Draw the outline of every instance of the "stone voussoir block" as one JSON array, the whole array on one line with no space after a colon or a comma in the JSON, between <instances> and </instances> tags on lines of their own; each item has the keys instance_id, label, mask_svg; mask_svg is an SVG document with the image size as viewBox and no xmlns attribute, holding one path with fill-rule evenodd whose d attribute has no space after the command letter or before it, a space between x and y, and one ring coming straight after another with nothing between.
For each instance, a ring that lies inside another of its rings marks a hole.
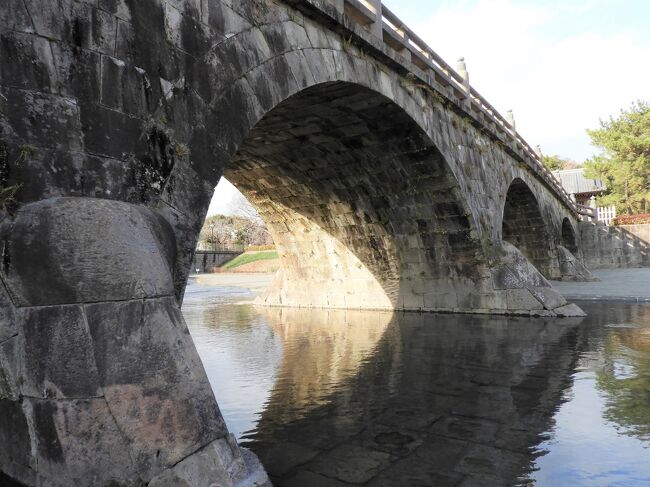
<instances>
[{"instance_id":1,"label":"stone voussoir block","mask_svg":"<svg viewBox=\"0 0 650 487\"><path fill-rule=\"evenodd\" d=\"M508 289L506 293L507 308L511 310L539 310L544 309L544 305L527 289Z\"/></svg>"},{"instance_id":2,"label":"stone voussoir block","mask_svg":"<svg viewBox=\"0 0 650 487\"><path fill-rule=\"evenodd\" d=\"M102 396L103 392L99 382L92 343L82 307L77 305L23 308L17 310L17 321L20 331L16 349L21 395L39 398L89 398Z\"/></svg>"},{"instance_id":3,"label":"stone voussoir block","mask_svg":"<svg viewBox=\"0 0 650 487\"><path fill-rule=\"evenodd\" d=\"M55 198L24 206L20 209L12 226L5 231L12 263L0 271L15 302L24 306L39 306L112 300L123 300L173 294L172 269L176 247L175 239L166 222L150 210L123 202L86 198ZM35 263L33 255L40 255L44 258Z\"/></svg>"}]
</instances>

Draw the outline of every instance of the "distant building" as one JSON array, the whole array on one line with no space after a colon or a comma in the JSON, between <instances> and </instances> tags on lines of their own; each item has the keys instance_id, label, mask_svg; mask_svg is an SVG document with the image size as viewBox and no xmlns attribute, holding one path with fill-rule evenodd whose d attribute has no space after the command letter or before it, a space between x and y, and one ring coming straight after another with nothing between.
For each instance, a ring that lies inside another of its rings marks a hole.
<instances>
[{"instance_id":1,"label":"distant building","mask_svg":"<svg viewBox=\"0 0 650 487\"><path fill-rule=\"evenodd\" d=\"M595 197L604 193L607 189L602 180L585 178L584 169L579 168L574 169L560 170L552 172L572 199L578 204L592 209L590 214L586 219L593 221L597 221L609 225L616 216L616 210L615 206L603 207L596 207Z\"/></svg>"},{"instance_id":2,"label":"distant building","mask_svg":"<svg viewBox=\"0 0 650 487\"><path fill-rule=\"evenodd\" d=\"M580 168L572 169L553 171L554 176L557 178L563 187L576 203L585 206L595 206L590 202L591 198L603 194L607 189L602 180L596 179L587 179L584 174L584 169Z\"/></svg>"}]
</instances>

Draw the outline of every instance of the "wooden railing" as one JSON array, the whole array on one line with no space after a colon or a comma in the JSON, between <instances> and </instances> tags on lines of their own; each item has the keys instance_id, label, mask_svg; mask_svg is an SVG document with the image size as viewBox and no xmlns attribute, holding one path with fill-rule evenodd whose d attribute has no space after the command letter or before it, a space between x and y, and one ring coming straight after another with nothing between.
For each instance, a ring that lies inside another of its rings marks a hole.
<instances>
[{"instance_id":1,"label":"wooden railing","mask_svg":"<svg viewBox=\"0 0 650 487\"><path fill-rule=\"evenodd\" d=\"M513 118L504 117L475 89L469 84L469 77L465 69L463 59L459 60L460 74L448 64L379 0L326 0L341 13L352 19L370 32L425 73L431 74L433 79L442 87L442 95L459 100L463 108L481 123L493 129L498 137L504 137L506 141L512 144L511 149L518 152L530 161L532 167L542 178L575 213L579 213L578 208L563 187L542 162L540 152L536 151L517 133Z\"/></svg>"}]
</instances>

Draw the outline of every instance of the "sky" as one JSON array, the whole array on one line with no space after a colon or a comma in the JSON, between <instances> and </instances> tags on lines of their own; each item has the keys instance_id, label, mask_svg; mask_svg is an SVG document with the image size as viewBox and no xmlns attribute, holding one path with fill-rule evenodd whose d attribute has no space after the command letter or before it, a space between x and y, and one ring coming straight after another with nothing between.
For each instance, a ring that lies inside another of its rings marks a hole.
<instances>
[{"instance_id":1,"label":"sky","mask_svg":"<svg viewBox=\"0 0 650 487\"><path fill-rule=\"evenodd\" d=\"M383 0L384 4L454 68L459 57L465 58L472 86L502 114L513 109L518 132L533 146L540 145L544 154L555 154L580 162L599 152L590 142L586 129L598 127L600 119L607 119L639 99L650 100L650 0ZM237 193L235 187L223 181L217 188L209 213L233 211L231 201Z\"/></svg>"}]
</instances>

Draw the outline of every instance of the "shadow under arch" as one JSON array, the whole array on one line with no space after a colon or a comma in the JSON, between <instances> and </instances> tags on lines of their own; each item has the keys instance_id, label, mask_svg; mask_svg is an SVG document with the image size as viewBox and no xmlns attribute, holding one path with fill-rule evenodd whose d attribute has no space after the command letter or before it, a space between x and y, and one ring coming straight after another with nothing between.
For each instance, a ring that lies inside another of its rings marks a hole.
<instances>
[{"instance_id":1,"label":"shadow under arch","mask_svg":"<svg viewBox=\"0 0 650 487\"><path fill-rule=\"evenodd\" d=\"M552 239L539 207L537 199L527 184L521 178L515 178L511 183L507 192L504 206L502 222L502 239L516 246L547 279L554 276L557 265L557 259L553 257L552 248L553 248Z\"/></svg>"},{"instance_id":2,"label":"shadow under arch","mask_svg":"<svg viewBox=\"0 0 650 487\"><path fill-rule=\"evenodd\" d=\"M562 222L561 232L562 244L565 248L569 250L572 254L576 255L578 248L575 230L569 219L565 217Z\"/></svg>"},{"instance_id":3,"label":"shadow under arch","mask_svg":"<svg viewBox=\"0 0 650 487\"><path fill-rule=\"evenodd\" d=\"M255 124L224 171L224 176L254 204L268 225L279 251L282 269L261 300L270 305L376 309L458 307L458 303L445 307L438 290L457 278L472 283L480 277L482 249L472 233L471 215L454 176L440 152L419 125L395 102L368 88L349 82L326 82L302 90L279 103ZM436 296L438 302L427 303L427 292Z\"/></svg>"}]
</instances>

